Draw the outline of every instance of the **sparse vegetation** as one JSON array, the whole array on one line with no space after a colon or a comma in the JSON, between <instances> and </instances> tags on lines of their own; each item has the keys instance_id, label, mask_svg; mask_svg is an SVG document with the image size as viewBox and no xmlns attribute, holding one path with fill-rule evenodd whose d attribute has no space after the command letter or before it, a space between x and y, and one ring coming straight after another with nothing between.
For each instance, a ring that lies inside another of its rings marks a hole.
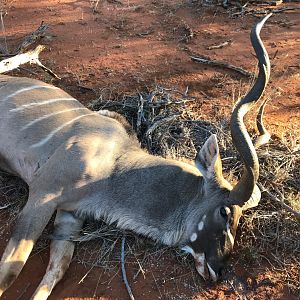
<instances>
[{"instance_id":1,"label":"sparse vegetation","mask_svg":"<svg viewBox=\"0 0 300 300\"><path fill-rule=\"evenodd\" d=\"M93 268L98 267L113 280L120 268L120 248L122 236L126 235L126 265L130 271L129 280L133 288L141 283L145 278L153 280L161 299L212 299L229 297L243 299L251 299L261 292L261 298L272 299L275 295L263 288L279 284L283 289L283 296L276 295L277 299L287 297L300 297L300 225L291 213L285 210L263 193L260 205L250 211L242 218L235 249L222 283L215 287L203 282L196 272L192 258L175 249L170 249L156 244L151 241L117 229L104 223L87 222L78 241L74 261L87 266L87 276ZM67 89L73 84L76 93L84 91L100 97L89 104L93 110L104 109L118 111L125 116L137 132L142 145L152 153L163 156L188 160L193 160L196 152L211 133L217 133L224 169L228 179L234 181L241 173L241 166L235 150L232 146L229 131L227 109L214 107L214 122L211 123L197 111L196 98L189 96L189 92L157 86L139 93L112 93L107 98L108 91L103 97L95 92L94 87L97 83L87 80L87 69L81 68L78 75L72 71L58 84ZM160 41L173 43L168 49L179 47L181 52L198 49L192 43L199 44L198 38L203 33L205 40L221 33L215 28L206 31L195 27L192 16L186 23L181 16L176 16L177 9L188 5L181 0L176 8L164 1L152 1L151 22L139 28L132 19L123 12L118 20L118 14L112 16L114 25L110 24L110 16L104 15L103 23L95 19L104 29L107 25L107 35L123 33L128 38L137 37L141 39L147 37ZM260 183L271 193L296 210L300 211L300 142L298 132L287 131L281 136L273 135L270 143L258 150L260 162ZM15 220L27 197L27 185L15 177L0 172L0 237L6 243ZM144 67L144 58L138 55L134 58L140 60L142 68L118 71L114 64L101 66L99 70L108 78L118 77L118 81L128 78L141 86L146 84L157 76L152 65ZM213 85L227 92L232 88L232 80L224 74L214 73L207 81L200 84L206 99L217 98L219 92L213 89ZM274 79L284 82L284 75L298 76L299 66L286 66L286 60L283 70L276 66L275 56L280 56L281 44L276 49L276 44L268 45L269 49L275 47L273 55L275 72ZM232 5L227 11L234 18L247 14L258 15L265 12L265 7ZM203 9L204 1L189 1L188 6L196 13L198 7L202 19L211 18L207 24L220 13L221 5L214 11L204 18ZM35 254L46 248L49 244L50 224L34 250ZM90 1L96 19L101 12L99 1ZM1 17L5 14L14 1L4 1L0 9ZM165 75L169 71L170 59L161 55L154 60L164 60L168 67L159 71ZM118 43L114 42L114 49L120 49L125 52L128 45L118 37ZM194 70L181 69L176 65L184 77L184 81L194 82L184 72L193 74ZM295 25L287 19L276 22L282 27L290 27ZM284 96L289 96L276 87L276 91L268 91L273 99L279 91ZM7 54L6 40L0 49L2 54ZM85 26L86 16L81 12L81 27ZM218 36L214 42L218 44L224 40L223 36ZM165 18L161 23L155 19L156 14ZM250 126L251 135L255 138L255 130ZM144 7L139 5L135 11L143 11ZM66 70L75 70L74 65L68 66ZM7 28L2 21L2 33ZM69 81L72 72L76 79ZM23 71L23 75L28 76L28 70ZM50 63L58 69L54 60ZM111 79L110 86L114 86L115 82ZM94 74L97 65L92 65ZM94 50L99 46L95 41ZM119 8L123 3L116 2ZM270 87L275 90L273 82ZM214 44L209 40L207 45ZM214 97L206 97L208 93ZM249 114L254 117L254 111ZM99 74L95 73L98 81ZM123 86L117 85L117 89Z\"/></svg>"}]
</instances>

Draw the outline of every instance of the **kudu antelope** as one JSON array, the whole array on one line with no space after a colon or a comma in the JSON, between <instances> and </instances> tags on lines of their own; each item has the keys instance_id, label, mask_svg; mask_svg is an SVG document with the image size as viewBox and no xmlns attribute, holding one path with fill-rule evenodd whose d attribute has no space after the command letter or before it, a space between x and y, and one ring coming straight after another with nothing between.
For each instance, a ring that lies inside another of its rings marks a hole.
<instances>
[{"instance_id":1,"label":"kudu antelope","mask_svg":"<svg viewBox=\"0 0 300 300\"><path fill-rule=\"evenodd\" d=\"M201 148L195 159L195 166L174 160L170 160L151 155L141 148L134 133L124 119L116 113L106 111L92 112L59 88L31 79L0 76L0 166L2 170L21 177L29 185L29 195L28 200L19 217L11 238L2 257L0 271L0 295L12 284L22 269L36 241L52 216L56 211L54 238L51 243L50 260L46 273L32 299L46 299L56 284L62 277L69 265L74 251L74 245L72 241L81 228L85 217L92 217L96 220L104 220L108 223L115 223L119 228L131 230L167 245L180 247L193 255L197 270L204 279L217 280L233 246L238 222L243 211L258 204L260 197L260 192L256 184L259 174L259 165L256 152L243 122L243 117L261 96L269 79L270 65L268 55L258 34L268 16L255 25L251 33L251 39L259 64L259 74L254 86L236 105L231 117L231 131L233 142L239 153L244 165L244 172L238 183L233 187L224 179L216 136L212 135Z\"/></svg>"}]
</instances>

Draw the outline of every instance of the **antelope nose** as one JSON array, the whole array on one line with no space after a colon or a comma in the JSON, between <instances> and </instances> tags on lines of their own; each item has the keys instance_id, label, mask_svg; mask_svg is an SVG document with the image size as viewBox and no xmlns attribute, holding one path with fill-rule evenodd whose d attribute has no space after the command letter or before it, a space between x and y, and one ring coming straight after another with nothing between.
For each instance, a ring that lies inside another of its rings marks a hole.
<instances>
[{"instance_id":1,"label":"antelope nose","mask_svg":"<svg viewBox=\"0 0 300 300\"><path fill-rule=\"evenodd\" d=\"M209 280L209 279L215 282L218 280L219 276L219 272L215 271L214 270L208 262L206 261L204 253L196 255L195 256L195 265L198 272L202 277L205 280Z\"/></svg>"},{"instance_id":2,"label":"antelope nose","mask_svg":"<svg viewBox=\"0 0 300 300\"><path fill-rule=\"evenodd\" d=\"M197 261L195 261L195 263L196 269L199 274L204 280L208 280L210 276L209 277L209 272L207 267L206 264L202 264Z\"/></svg>"}]
</instances>

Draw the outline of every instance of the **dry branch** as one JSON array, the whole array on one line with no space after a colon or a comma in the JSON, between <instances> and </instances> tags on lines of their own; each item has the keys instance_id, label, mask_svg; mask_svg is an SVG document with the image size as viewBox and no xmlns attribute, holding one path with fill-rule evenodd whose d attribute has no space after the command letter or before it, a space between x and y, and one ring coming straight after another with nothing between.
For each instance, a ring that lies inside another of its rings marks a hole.
<instances>
[{"instance_id":1,"label":"dry branch","mask_svg":"<svg viewBox=\"0 0 300 300\"><path fill-rule=\"evenodd\" d=\"M16 69L21 65L28 63L31 64L36 64L48 73L54 77L58 79L60 79L61 78L40 62L39 57L40 52L44 50L46 46L40 45L39 45L33 50L31 50L25 53L22 53L17 55L1 61L0 64L0 74Z\"/></svg>"},{"instance_id":2,"label":"dry branch","mask_svg":"<svg viewBox=\"0 0 300 300\"><path fill-rule=\"evenodd\" d=\"M227 40L229 41L226 41L217 45L215 45L207 46L207 50L219 49L224 47L227 46L231 45L232 44L232 40Z\"/></svg>"},{"instance_id":3,"label":"dry branch","mask_svg":"<svg viewBox=\"0 0 300 300\"><path fill-rule=\"evenodd\" d=\"M1 210L5 209L9 207L14 203L10 203L2 206L0 206L0 210Z\"/></svg>"},{"instance_id":4,"label":"dry branch","mask_svg":"<svg viewBox=\"0 0 300 300\"><path fill-rule=\"evenodd\" d=\"M242 68L238 67L235 66L222 61L212 60L195 56L191 56L191 59L196 62L205 64L209 65L218 66L220 67L229 69L239 73L247 77L253 77L256 76L252 73L247 71Z\"/></svg>"},{"instance_id":5,"label":"dry branch","mask_svg":"<svg viewBox=\"0 0 300 300\"><path fill-rule=\"evenodd\" d=\"M125 265L125 237L122 238L121 256L121 262L122 274L123 280L125 284L127 291L131 300L135 300L134 296L128 282L126 274Z\"/></svg>"},{"instance_id":6,"label":"dry branch","mask_svg":"<svg viewBox=\"0 0 300 300\"><path fill-rule=\"evenodd\" d=\"M3 49L1 45L0 50L2 53L3 51L5 55L6 54L8 53L8 49L7 44L6 35L4 23L3 18L3 13L4 12L0 11L0 17L2 32L4 43L4 47Z\"/></svg>"},{"instance_id":7,"label":"dry branch","mask_svg":"<svg viewBox=\"0 0 300 300\"><path fill-rule=\"evenodd\" d=\"M285 7L287 8L275 9L270 12L273 13L280 13L286 11L291 11L300 10L300 7Z\"/></svg>"},{"instance_id":8,"label":"dry branch","mask_svg":"<svg viewBox=\"0 0 300 300\"><path fill-rule=\"evenodd\" d=\"M260 184L258 184L258 185L262 192L265 192L269 196L272 201L276 201L278 203L285 209L294 215L296 219L300 222L300 212L297 211L292 208L284 202L283 201L279 199L271 193L263 186Z\"/></svg>"},{"instance_id":9,"label":"dry branch","mask_svg":"<svg viewBox=\"0 0 300 300\"><path fill-rule=\"evenodd\" d=\"M137 132L140 133L141 131L141 129L142 119L146 118L144 116L144 104L146 101L144 100L142 95L140 95L139 100L139 105L137 113Z\"/></svg>"},{"instance_id":10,"label":"dry branch","mask_svg":"<svg viewBox=\"0 0 300 300\"><path fill-rule=\"evenodd\" d=\"M246 15L246 14L250 14L257 17L258 16L265 15L270 13L275 14L277 14L289 11L295 11L300 10L300 8L298 7L286 7L278 9L272 9L268 8L264 9L258 9L248 8L244 6L243 6L240 11L232 13L231 16L234 17Z\"/></svg>"},{"instance_id":11,"label":"dry branch","mask_svg":"<svg viewBox=\"0 0 300 300\"><path fill-rule=\"evenodd\" d=\"M29 51L25 53L19 54L10 58L1 61L0 64L0 73L5 73L9 71L13 70L17 68L21 65L28 63L33 64L31 63L36 63L39 59L38 57L41 51L43 51L45 47L41 45L40 45L36 47L36 49Z\"/></svg>"},{"instance_id":12,"label":"dry branch","mask_svg":"<svg viewBox=\"0 0 300 300\"><path fill-rule=\"evenodd\" d=\"M42 22L40 26L33 32L27 36L25 38L21 45L20 45L18 49L18 53L26 51L29 47L38 41L43 37L45 32L49 27L49 25Z\"/></svg>"},{"instance_id":13,"label":"dry branch","mask_svg":"<svg viewBox=\"0 0 300 300\"><path fill-rule=\"evenodd\" d=\"M170 116L169 116L165 118L159 120L152 124L151 127L149 127L145 135L148 140L148 142L151 142L153 132L161 125L170 122L174 120L180 116L179 114L175 114Z\"/></svg>"},{"instance_id":14,"label":"dry branch","mask_svg":"<svg viewBox=\"0 0 300 300\"><path fill-rule=\"evenodd\" d=\"M300 7L284 7L286 8L275 9L271 10L271 9L262 10L258 11L251 11L251 13L260 14L265 14L272 13L276 14L277 13L281 13L287 11L295 11L300 10Z\"/></svg>"}]
</instances>

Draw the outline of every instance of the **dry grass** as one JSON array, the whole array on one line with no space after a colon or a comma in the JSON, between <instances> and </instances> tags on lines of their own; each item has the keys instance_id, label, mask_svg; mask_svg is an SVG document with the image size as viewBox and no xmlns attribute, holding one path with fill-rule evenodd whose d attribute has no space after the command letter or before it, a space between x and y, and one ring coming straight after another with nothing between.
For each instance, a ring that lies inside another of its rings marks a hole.
<instances>
[{"instance_id":1,"label":"dry grass","mask_svg":"<svg viewBox=\"0 0 300 300\"><path fill-rule=\"evenodd\" d=\"M109 109L120 112L125 115L136 131L141 142L151 153L173 158L188 159L193 159L197 151L212 132L218 135L224 170L228 179L231 180L240 174L242 168L237 155L231 144L229 133L228 122L224 122L224 116L215 116L218 121L216 125L197 119L189 108L193 98L188 97L186 93L160 87L156 87L152 90L132 96L126 95L104 102L101 97L90 105L92 109ZM299 278L300 262L300 229L299 224L291 214L285 211L276 203L271 202L268 198L263 196L259 207L248 212L243 218L237 240L237 252L233 256L231 268L241 266L249 272L253 271L256 275L272 273L277 282L283 282L289 289L291 293L297 294L300 290ZM175 285L186 285L189 290L202 295L206 293L202 288L201 279L195 275L193 263L190 258L175 250L160 246L148 240L120 230L102 223L96 223L91 220L87 222L80 237L75 257L76 261L86 265L90 270L97 266L110 274L117 274L120 264L120 247L122 236L126 233L126 264L131 264L136 269L136 274L133 279L144 274L144 269L148 267L158 269L153 262L158 261L163 257L170 257L177 259L182 268L189 271L185 274L173 278ZM296 138L290 137L284 141L274 137L269 145L258 151L261 167L260 183L270 191L295 209L299 210L300 202L300 177L299 173L300 155ZM0 234L4 234L14 221L26 198L27 192L26 185L12 177L0 173L0 218L9 221L0 227ZM240 282L236 281L236 274L229 272L225 279L225 288L238 290ZM177 298L166 289L159 292L169 299L185 299L184 296ZM151 273L156 282L155 273ZM173 267L176 275L178 270ZM257 286L252 286L254 291ZM38 248L42 249L44 244Z\"/></svg>"},{"instance_id":2,"label":"dry grass","mask_svg":"<svg viewBox=\"0 0 300 300\"><path fill-rule=\"evenodd\" d=\"M9 220L6 222L0 222L0 235L4 235L7 232L11 225L15 221L17 217L19 212L25 203L27 198L28 190L26 184L21 180L17 178L12 176L8 176L8 175L0 171L0 220Z\"/></svg>"}]
</instances>

